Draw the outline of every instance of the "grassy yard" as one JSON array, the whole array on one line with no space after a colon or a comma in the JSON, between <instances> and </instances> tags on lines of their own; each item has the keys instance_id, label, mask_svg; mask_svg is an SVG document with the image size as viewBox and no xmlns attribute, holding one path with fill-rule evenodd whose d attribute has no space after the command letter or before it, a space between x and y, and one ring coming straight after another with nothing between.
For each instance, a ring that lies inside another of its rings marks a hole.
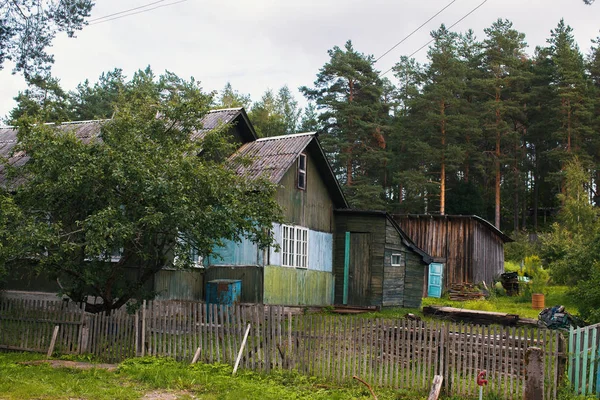
<instances>
[{"instance_id":1,"label":"grassy yard","mask_svg":"<svg viewBox=\"0 0 600 400\"><path fill-rule=\"evenodd\" d=\"M540 310L531 309L531 300L525 300L521 297L497 296L493 296L488 299L482 300L460 301L454 301L450 300L446 297L442 298L423 298L422 306L431 306L436 305L453 307L474 310L499 312L516 314L522 317L537 319ZM549 286L545 298L546 307L557 305L563 305L569 313L576 315L578 311L576 305L567 295L568 287L564 286ZM377 312L361 314L361 316L371 318L375 317L388 318L403 318L406 314L411 313L423 317L422 309L392 308L387 308Z\"/></svg>"},{"instance_id":2,"label":"grassy yard","mask_svg":"<svg viewBox=\"0 0 600 400\"><path fill-rule=\"evenodd\" d=\"M35 365L26 365L21 362L43 359L41 355L6 353L0 353L0 399L150 399L154 400L167 399L205 399L233 400L256 399L264 400L337 399L372 399L366 387L358 383L339 386L295 373L285 372L275 372L270 375L263 375L247 371L240 371L236 377L231 376L232 366L219 364L215 365L197 364L192 366L176 362L170 359L143 358L133 359L120 364L115 372L98 369L83 370L72 368L53 368L47 364ZM413 393L376 388L376 393L379 399L426 399L426 393Z\"/></svg>"}]
</instances>

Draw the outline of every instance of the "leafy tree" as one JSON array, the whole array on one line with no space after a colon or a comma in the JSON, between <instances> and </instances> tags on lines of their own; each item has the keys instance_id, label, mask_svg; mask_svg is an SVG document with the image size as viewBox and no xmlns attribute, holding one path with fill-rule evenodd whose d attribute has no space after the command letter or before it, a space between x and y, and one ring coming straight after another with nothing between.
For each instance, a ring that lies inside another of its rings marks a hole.
<instances>
[{"instance_id":1,"label":"leafy tree","mask_svg":"<svg viewBox=\"0 0 600 400\"><path fill-rule=\"evenodd\" d=\"M353 47L351 41L347 41L343 49L337 46L328 51L330 59L320 70L314 83L314 88L303 87L299 88L310 101L314 101L321 112L319 118L324 148L329 155L336 173L339 177L350 202L354 207L373 208L383 208L385 204L384 187L385 165L387 157L387 136L385 120L389 113L382 101L383 87L382 82L373 66L373 57L357 52Z\"/></svg>"},{"instance_id":2,"label":"leafy tree","mask_svg":"<svg viewBox=\"0 0 600 400\"><path fill-rule=\"evenodd\" d=\"M276 97L272 90L269 89L265 92L260 100L254 104L249 114L249 117L252 122L259 137L266 137L277 136L285 134L286 124L284 115L279 110Z\"/></svg>"},{"instance_id":3,"label":"leafy tree","mask_svg":"<svg viewBox=\"0 0 600 400\"><path fill-rule=\"evenodd\" d=\"M50 76L47 77L38 76L28 79L28 88L24 91L19 93L14 99L17 103L16 107L9 113L8 123L14 123L20 118L26 116L37 116L42 120L46 122L61 122L70 120L69 103L69 94L61 88L59 80Z\"/></svg>"},{"instance_id":4,"label":"leafy tree","mask_svg":"<svg viewBox=\"0 0 600 400\"><path fill-rule=\"evenodd\" d=\"M90 16L90 12L95 3L91 0L12 0L0 2L0 70L6 61L13 61L15 65L13 72L22 72L26 78L30 78L47 73L54 60L52 55L45 52L58 32L66 32L69 37L74 37L77 30L81 30L86 23L85 19Z\"/></svg>"},{"instance_id":5,"label":"leafy tree","mask_svg":"<svg viewBox=\"0 0 600 400\"><path fill-rule=\"evenodd\" d=\"M35 228L13 232L6 223L4 204L0 216L0 249L15 253L9 267L22 260L37 260L37 268L58 279L65 294L77 301L85 301L87 296L99 296L103 304L86 304L86 310L93 312L109 312L134 299L152 298L153 294L146 289L147 282L166 265L186 269L194 264L192 253L207 256L225 240L239 240L246 236L263 247L271 243L269 232L273 221L279 220L280 211L274 199L274 186L263 180L247 181L227 167L227 159L222 156L233 151L224 130L211 132L202 141L193 141L190 134L201 128L201 119L212 103L212 96L203 93L197 82L183 80L168 72L156 79L149 70L136 73L117 98L114 118L102 124L100 137L86 144L77 138L68 126L48 126L27 118L19 121L18 144L14 151L25 151L32 160L21 167L9 169L7 185L15 190L6 201L16 208L12 214L14 224L28 226L35 220ZM120 253L118 262L111 262L111 254Z\"/></svg>"},{"instance_id":6,"label":"leafy tree","mask_svg":"<svg viewBox=\"0 0 600 400\"><path fill-rule=\"evenodd\" d=\"M286 85L279 89L276 99L276 111L283 116L284 129L282 134L292 134L297 132L300 116L302 111L298 108L298 103L290 91L288 86Z\"/></svg>"},{"instance_id":7,"label":"leafy tree","mask_svg":"<svg viewBox=\"0 0 600 400\"><path fill-rule=\"evenodd\" d=\"M227 83L221 92L220 92L218 101L216 103L214 108L232 108L243 107L248 110L251 104L251 99L249 94L243 94L234 89L229 81Z\"/></svg>"},{"instance_id":8,"label":"leafy tree","mask_svg":"<svg viewBox=\"0 0 600 400\"><path fill-rule=\"evenodd\" d=\"M542 255L549 266L553 279L558 282L574 284L582 280L586 280L591 270L590 255L593 260L600 248L600 240L595 238L600 230L597 217L597 211L590 203L586 186L589 182L588 173L578 159L574 158L565 165L565 192L558 195L563 206L558 216L558 222L553 224L551 232L543 237Z\"/></svg>"}]
</instances>

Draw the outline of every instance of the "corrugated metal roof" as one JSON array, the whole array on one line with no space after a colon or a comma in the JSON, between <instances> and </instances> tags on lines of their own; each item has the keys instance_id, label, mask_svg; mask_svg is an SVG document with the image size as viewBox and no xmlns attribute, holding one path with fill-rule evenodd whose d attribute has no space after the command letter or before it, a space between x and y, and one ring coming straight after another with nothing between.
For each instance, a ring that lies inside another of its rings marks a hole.
<instances>
[{"instance_id":1,"label":"corrugated metal roof","mask_svg":"<svg viewBox=\"0 0 600 400\"><path fill-rule=\"evenodd\" d=\"M236 117L243 111L243 108L235 108L212 110L205 115L202 120L203 128L193 134L192 134L191 138L194 140L205 137L206 133L220 126L233 122Z\"/></svg>"},{"instance_id":2,"label":"corrugated metal roof","mask_svg":"<svg viewBox=\"0 0 600 400\"><path fill-rule=\"evenodd\" d=\"M264 178L275 184L279 182L290 167L296 160L299 155L315 137L315 132L264 138L243 145L232 157L232 164L235 169L237 174L247 177L249 179Z\"/></svg>"},{"instance_id":3,"label":"corrugated metal roof","mask_svg":"<svg viewBox=\"0 0 600 400\"><path fill-rule=\"evenodd\" d=\"M0 127L0 158L8 159L8 165L21 166L27 162L30 158L23 152L19 152L11 155L12 150L17 143L17 129L14 127ZM210 110L202 119L203 124L203 128L192 135L192 139L198 139L203 137L207 132L224 124L228 124L232 122L243 112L243 108L231 108L227 109ZM89 121L69 122L56 125L56 128L65 131L73 131L75 135L85 143L89 143L93 140L100 137L101 126L109 120L93 120ZM4 181L4 166L0 163L0 183Z\"/></svg>"}]
</instances>

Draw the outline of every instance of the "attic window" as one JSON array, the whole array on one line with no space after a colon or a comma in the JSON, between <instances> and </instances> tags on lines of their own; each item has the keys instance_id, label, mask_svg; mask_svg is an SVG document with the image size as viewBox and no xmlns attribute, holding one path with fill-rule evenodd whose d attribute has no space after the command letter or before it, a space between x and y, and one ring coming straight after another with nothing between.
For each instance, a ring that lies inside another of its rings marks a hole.
<instances>
[{"instance_id":1,"label":"attic window","mask_svg":"<svg viewBox=\"0 0 600 400\"><path fill-rule=\"evenodd\" d=\"M298 172L297 183L298 189L305 190L306 190L306 155L304 154L300 154L298 158Z\"/></svg>"}]
</instances>

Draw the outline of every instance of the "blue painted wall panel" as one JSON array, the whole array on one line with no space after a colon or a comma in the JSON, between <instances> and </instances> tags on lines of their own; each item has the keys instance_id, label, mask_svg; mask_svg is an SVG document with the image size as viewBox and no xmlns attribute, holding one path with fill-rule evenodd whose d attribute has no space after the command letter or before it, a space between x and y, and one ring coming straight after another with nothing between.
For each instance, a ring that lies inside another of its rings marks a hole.
<instances>
[{"instance_id":1,"label":"blue painted wall panel","mask_svg":"<svg viewBox=\"0 0 600 400\"><path fill-rule=\"evenodd\" d=\"M208 263L210 265L262 265L262 250L260 253L256 244L249 240L244 238L241 242L236 242L228 240L225 240L225 246L217 247L213 250L214 255L209 258Z\"/></svg>"},{"instance_id":2,"label":"blue painted wall panel","mask_svg":"<svg viewBox=\"0 0 600 400\"><path fill-rule=\"evenodd\" d=\"M275 247L271 247L269 251L270 251L269 265L276 265L280 266L282 263L281 254L282 256L281 250L282 232L280 224L273 224L273 233L275 241L279 244L280 248L276 253Z\"/></svg>"},{"instance_id":3,"label":"blue painted wall panel","mask_svg":"<svg viewBox=\"0 0 600 400\"><path fill-rule=\"evenodd\" d=\"M327 272L332 272L333 241L333 235L330 233L309 230L309 237L308 244L309 248L308 261L309 269Z\"/></svg>"}]
</instances>

